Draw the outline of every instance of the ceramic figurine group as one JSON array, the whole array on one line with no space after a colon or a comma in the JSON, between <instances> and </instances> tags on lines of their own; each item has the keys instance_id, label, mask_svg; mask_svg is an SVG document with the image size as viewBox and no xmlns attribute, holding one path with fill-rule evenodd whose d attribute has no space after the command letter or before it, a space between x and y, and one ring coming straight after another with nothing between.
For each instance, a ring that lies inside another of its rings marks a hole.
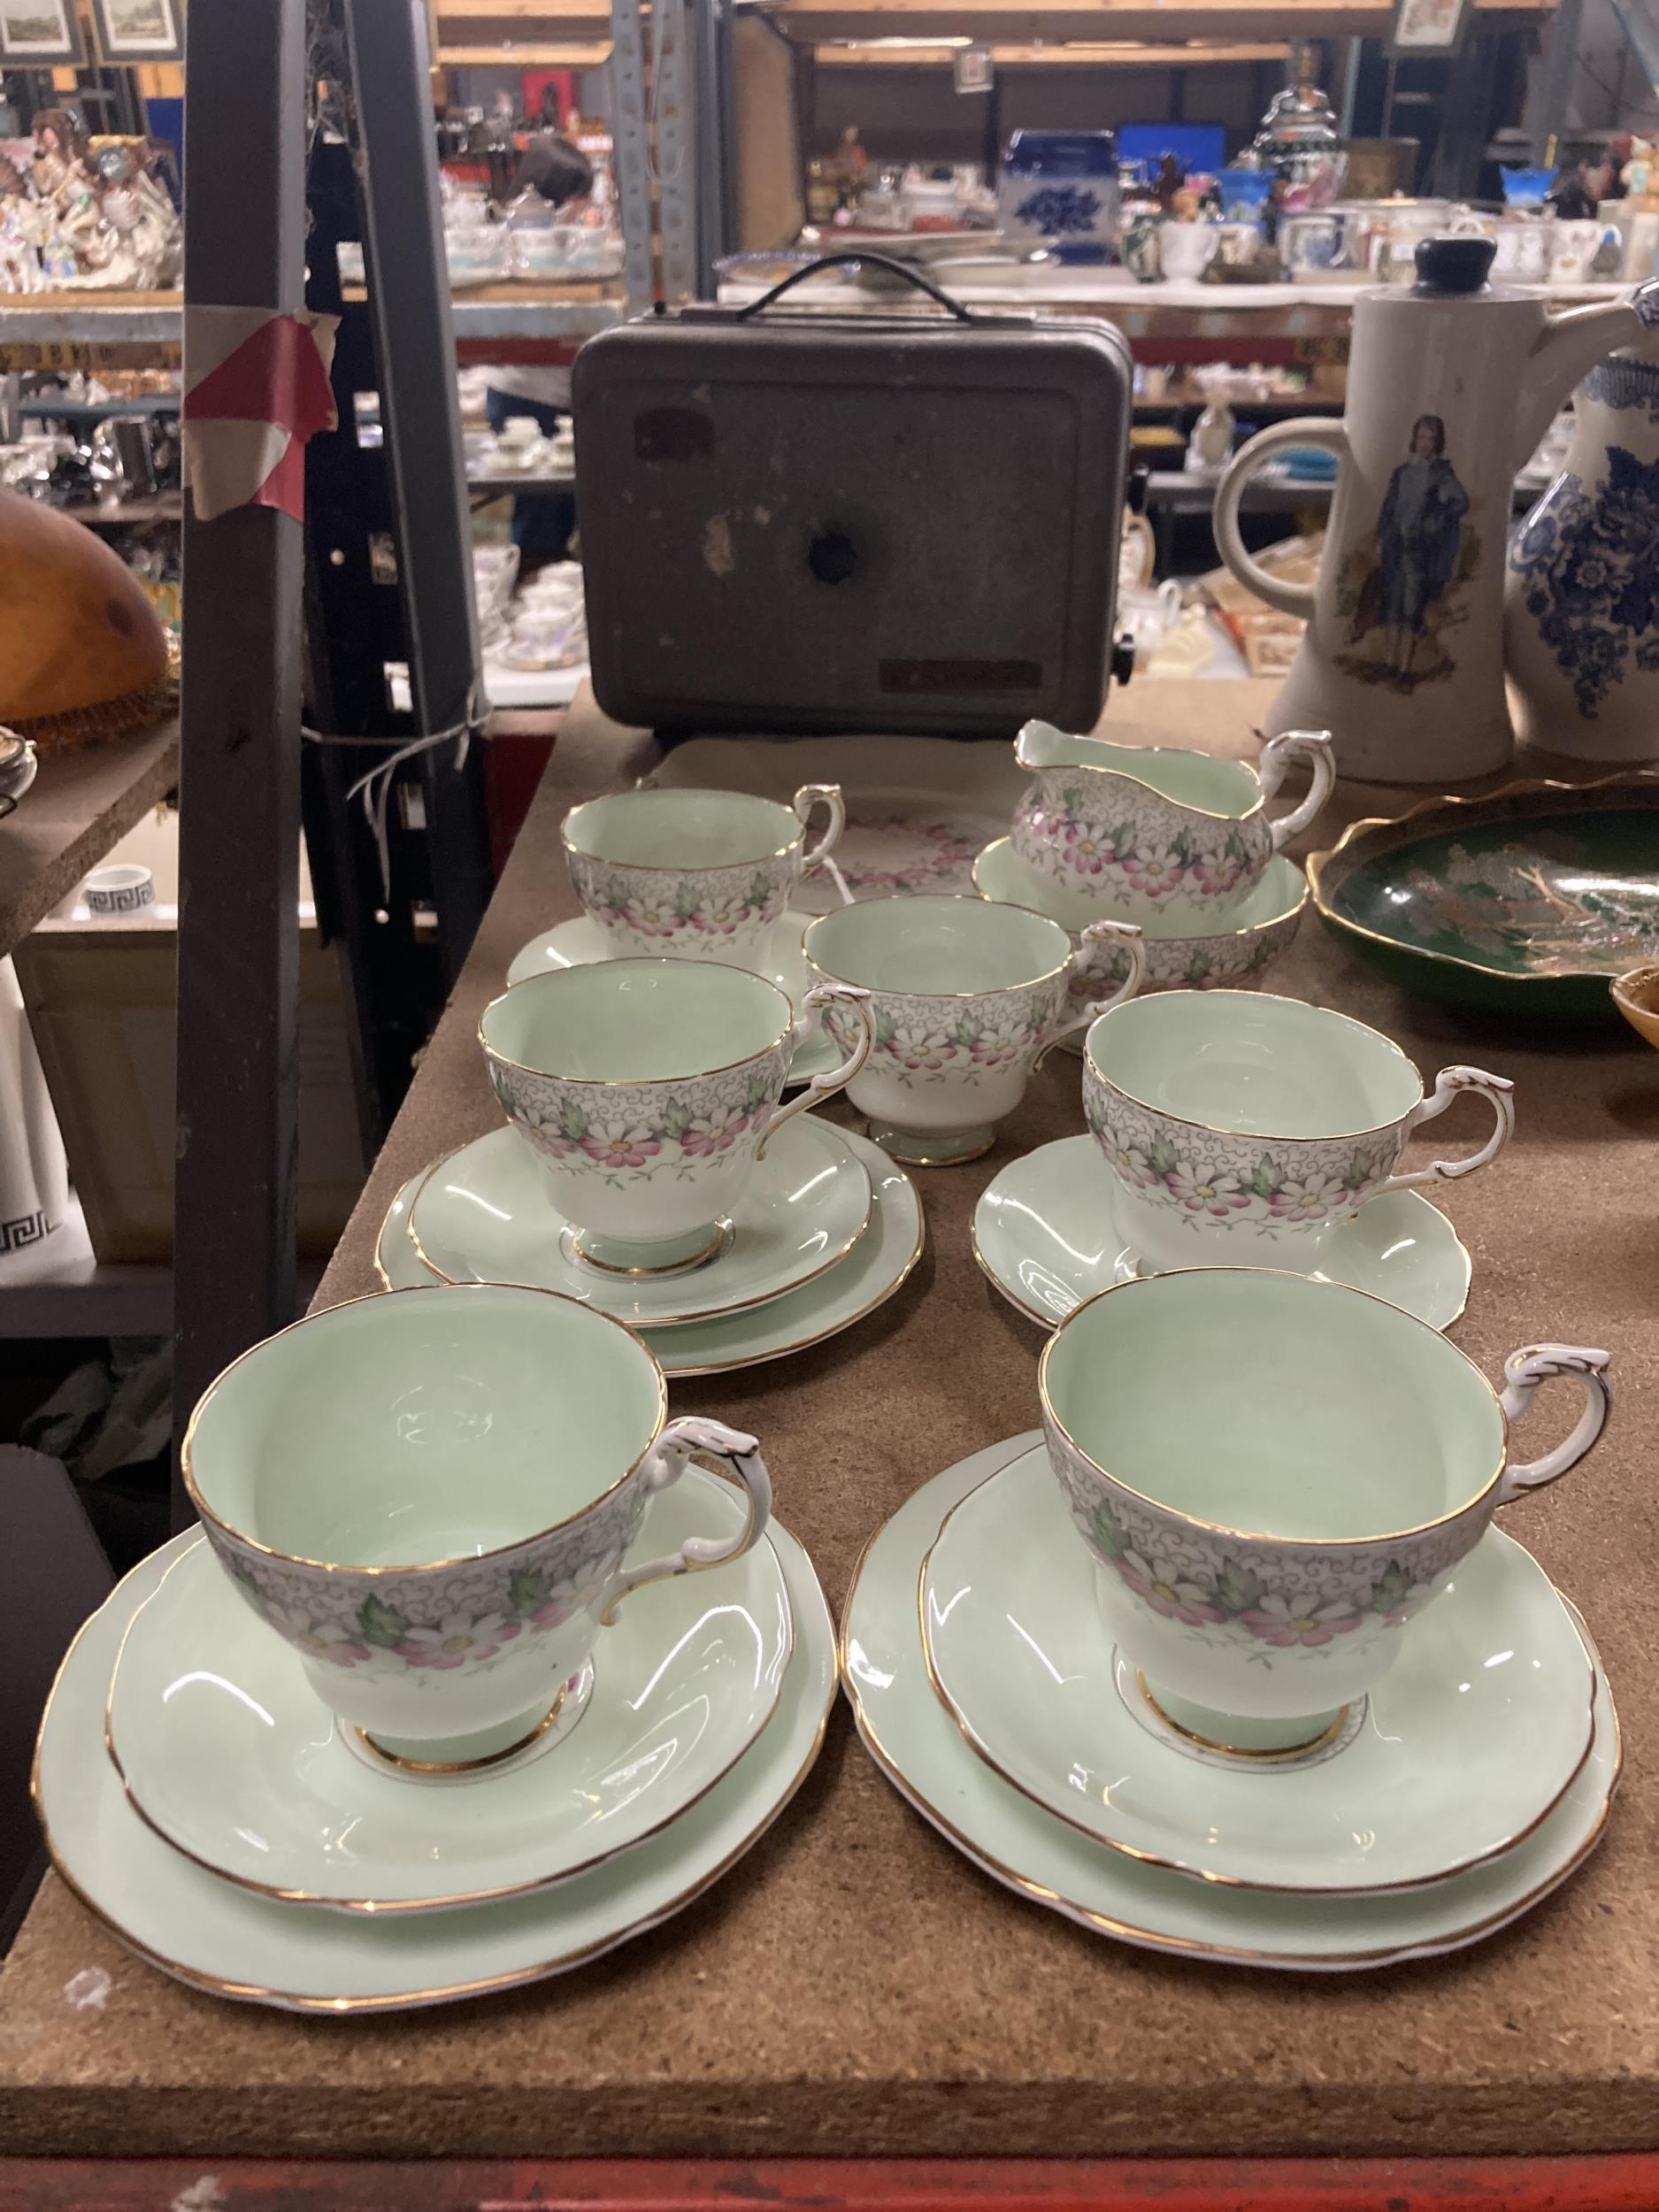
<instances>
[{"instance_id":1,"label":"ceramic figurine group","mask_svg":"<svg viewBox=\"0 0 1659 2212\"><path fill-rule=\"evenodd\" d=\"M9 159L0 157L0 291L29 292L62 288L157 289L178 284L181 267L182 234L177 209L159 174L160 155L148 142L111 142L91 153L84 130L66 111L51 110L36 119L33 158L27 176Z\"/></svg>"},{"instance_id":2,"label":"ceramic figurine group","mask_svg":"<svg viewBox=\"0 0 1659 2212\"><path fill-rule=\"evenodd\" d=\"M804 925L791 904L810 876L836 878L841 790L806 784L789 805L734 791L644 787L577 807L563 841L585 914L526 945L479 1025L482 1063L505 1120L399 1192L378 1243L387 1291L311 1316L235 1361L195 1409L182 1464L202 1523L131 1574L77 1640L42 1724L35 1797L59 1871L123 1938L170 1972L229 1996L330 2014L420 2005L554 1975L655 1925L718 1878L770 1824L815 1758L839 1678L870 1752L906 1799L1002 1883L1113 1937L1221 1961L1321 1970L1456 1949L1513 1919L1568 1877L1601 1834L1621 1758L1611 1696L1584 1622L1494 1514L1591 1452L1609 1405L1604 1352L1555 1344L1517 1349L1497 1387L1442 1335L1467 1294L1469 1256L1420 1187L1486 1165L1514 1126L1507 1079L1451 1066L1429 1091L1394 1043L1344 1015L1265 993L1150 986L1239 981L1294 927L1304 886L1279 849L1330 790L1330 740L1286 734L1252 769L1187 753L1132 751L1032 725L1018 741L1030 784L965 895L851 898ZM974 1250L993 1283L1048 1330L1029 1404L1041 1424L932 1478L872 1540L836 1638L810 1563L773 1514L763 1439L713 1418L669 1417L667 1379L758 1364L836 1334L894 1294L921 1251L922 1208L905 1164L947 1171L985 1149L1053 1044L1082 1036L1080 1133L1011 1161L978 1202ZM1401 1172L1407 1139L1469 1092L1493 1122L1479 1148ZM1582 1402L1566 1440L1527 1462L1514 1434L1540 1383L1557 1377ZM1311 770L1308 798L1276 818L1266 809L1291 761ZM809 1110L842 1090L870 1126L858 1136Z\"/></svg>"}]
</instances>

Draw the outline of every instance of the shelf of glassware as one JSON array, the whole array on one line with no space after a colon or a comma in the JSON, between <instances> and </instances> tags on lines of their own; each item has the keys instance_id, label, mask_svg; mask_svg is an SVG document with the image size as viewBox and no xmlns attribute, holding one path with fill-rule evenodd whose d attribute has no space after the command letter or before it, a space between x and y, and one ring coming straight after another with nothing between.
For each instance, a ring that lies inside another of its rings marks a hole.
<instances>
[{"instance_id":1,"label":"shelf of glassware","mask_svg":"<svg viewBox=\"0 0 1659 2212\"><path fill-rule=\"evenodd\" d=\"M77 365L73 356L84 352L104 357L106 348L142 349L146 358L180 346L183 302L178 293L111 294L61 292L0 295L0 369ZM620 319L626 310L619 289L593 281L557 286L515 282L480 287L452 296L451 315L457 344L469 348L479 341L508 340L524 343L589 337Z\"/></svg>"}]
</instances>

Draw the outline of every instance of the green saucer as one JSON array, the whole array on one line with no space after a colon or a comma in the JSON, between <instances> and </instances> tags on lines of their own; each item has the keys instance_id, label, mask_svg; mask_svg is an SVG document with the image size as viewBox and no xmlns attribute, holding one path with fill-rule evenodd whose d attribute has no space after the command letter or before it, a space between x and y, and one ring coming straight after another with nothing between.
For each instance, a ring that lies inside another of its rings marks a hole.
<instances>
[{"instance_id":1,"label":"green saucer","mask_svg":"<svg viewBox=\"0 0 1659 2212\"><path fill-rule=\"evenodd\" d=\"M1482 798L1433 798L1396 819L1371 818L1353 824L1333 849L1310 856L1307 871L1316 905L1327 926L1401 987L1439 999L1496 1010L1617 1023L1608 982L1623 972L1659 957L1659 774L1617 775L1582 787L1548 781L1521 783Z\"/></svg>"},{"instance_id":2,"label":"green saucer","mask_svg":"<svg viewBox=\"0 0 1659 2212\"><path fill-rule=\"evenodd\" d=\"M1451 1953L1507 1926L1569 1878L1601 1839L1622 1763L1618 1724L1604 1675L1596 1668L1595 1736L1590 1756L1562 1799L1532 1832L1499 1857L1419 1888L1361 1895L1265 1891L1227 1886L1125 1856L1033 1802L983 1762L932 1687L918 1621L918 1576L947 1513L987 1477L1042 1440L1030 1432L980 1452L921 1484L867 1547L842 1612L841 1678L866 1748L896 1789L974 1865L1010 1890L1100 1934L1195 1960L1311 1971L1349 1970ZM965 1890L956 1914L976 1909Z\"/></svg>"},{"instance_id":3,"label":"green saucer","mask_svg":"<svg viewBox=\"0 0 1659 2212\"><path fill-rule=\"evenodd\" d=\"M1488 1532L1409 1634L1340 1747L1296 1763L1199 1755L1159 1723L1102 1617L1092 1560L1041 1446L999 1471L947 1516L922 1571L923 1634L936 1691L967 1739L992 1768L1046 1810L1127 1855L1221 1884L1265 1890L1372 1894L1421 1886L1498 1855L1534 1830L1567 1792L1592 1750L1594 1675L1583 1642L1552 1582L1526 1550L1496 1528ZM1158 1606L1176 1610L1187 1600L1157 1578L1170 1565L1133 1558Z\"/></svg>"},{"instance_id":4,"label":"green saucer","mask_svg":"<svg viewBox=\"0 0 1659 2212\"><path fill-rule=\"evenodd\" d=\"M1050 1330L1096 1292L1153 1270L1135 1248L1130 1222L1133 1202L1118 1202L1116 1184L1090 1135L1051 1141L1008 1163L983 1192L976 1206L971 1233L975 1259L992 1283L1022 1312ZM1450 1221L1418 1191L1400 1191L1380 1195L1312 1241L1287 1235L1260 1264L1291 1268L1305 1246L1309 1274L1367 1292L1443 1331L1464 1310L1471 1278L1471 1260ZM1194 1264L1203 1263L1195 1241Z\"/></svg>"},{"instance_id":5,"label":"green saucer","mask_svg":"<svg viewBox=\"0 0 1659 2212\"><path fill-rule=\"evenodd\" d=\"M707 1320L640 1332L669 1377L720 1372L786 1357L849 1328L895 1294L921 1256L926 1231L920 1199L910 1177L868 1140L844 1130L840 1134L867 1171L875 1198L872 1223L849 1252L812 1281L761 1305ZM411 1205L423 1179L416 1175L397 1193L382 1223L376 1247L376 1271L383 1287L400 1289L428 1286L437 1279L423 1265L408 1233Z\"/></svg>"},{"instance_id":6,"label":"green saucer","mask_svg":"<svg viewBox=\"0 0 1659 2212\"><path fill-rule=\"evenodd\" d=\"M76 1898L142 1958L193 1987L250 2003L330 2016L420 2008L524 1985L566 1971L663 1923L726 1874L778 1816L816 1762L835 1686L834 1635L813 1569L798 1543L774 1520L766 1532L783 1572L797 1638L774 1713L743 1757L664 1830L545 1893L503 1898L449 1911L349 1915L259 1897L196 1866L150 1830L127 1802L104 1741L105 1701L120 1640L134 1614L199 1534L191 1530L140 1563L81 1629L59 1670L42 1724L33 1775L33 1799L55 1869ZM427 1800L412 1790L411 1823Z\"/></svg>"}]
</instances>

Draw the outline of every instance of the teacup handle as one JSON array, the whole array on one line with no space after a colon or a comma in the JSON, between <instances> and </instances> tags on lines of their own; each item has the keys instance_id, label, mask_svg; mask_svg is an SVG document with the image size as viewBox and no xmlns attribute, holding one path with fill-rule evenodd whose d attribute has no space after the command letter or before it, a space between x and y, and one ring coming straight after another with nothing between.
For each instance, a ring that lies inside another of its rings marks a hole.
<instances>
[{"instance_id":1,"label":"teacup handle","mask_svg":"<svg viewBox=\"0 0 1659 2212\"><path fill-rule=\"evenodd\" d=\"M1389 1177L1371 1195L1464 1176L1490 1163L1508 1141L1514 1130L1513 1085L1510 1080L1471 1067L1458 1065L1440 1071L1432 1096L1419 1104L1407 1121L1404 1135L1443 1112L1464 1092L1474 1092L1486 1098L1494 1114L1494 1130L1485 1145L1463 1158L1436 1161L1421 1169Z\"/></svg>"},{"instance_id":2,"label":"teacup handle","mask_svg":"<svg viewBox=\"0 0 1659 2212\"><path fill-rule=\"evenodd\" d=\"M1274 795L1287 769L1294 762L1308 765L1311 777L1310 788L1300 805L1270 823L1272 853L1278 853L1317 817L1333 790L1336 771L1329 731L1287 731L1268 741L1259 756L1256 771L1265 800Z\"/></svg>"},{"instance_id":3,"label":"teacup handle","mask_svg":"<svg viewBox=\"0 0 1659 2212\"><path fill-rule=\"evenodd\" d=\"M1513 1423L1524 1416L1540 1381L1557 1376L1574 1376L1582 1382L1586 1403L1576 1427L1563 1441L1532 1463L1509 1465L1499 1480L1496 1503L1502 1507L1525 1493L1551 1484L1586 1455L1601 1434L1611 1406L1611 1387L1607 1374L1610 1355L1604 1349L1545 1344L1516 1349L1504 1362L1505 1384L1499 1400L1505 1415Z\"/></svg>"},{"instance_id":4,"label":"teacup handle","mask_svg":"<svg viewBox=\"0 0 1659 2212\"><path fill-rule=\"evenodd\" d=\"M841 787L837 784L812 784L801 787L793 796L793 808L804 830L816 806L826 806L830 816L827 826L816 845L803 849L803 874L810 874L823 864L836 845L845 826L845 808Z\"/></svg>"},{"instance_id":5,"label":"teacup handle","mask_svg":"<svg viewBox=\"0 0 1659 2212\"><path fill-rule=\"evenodd\" d=\"M1135 995L1145 978L1146 958L1142 929L1137 925L1102 918L1085 926L1068 966L1075 972L1087 949L1110 939L1120 941L1129 958L1129 974L1111 995L1089 1004L1081 1013L1064 1020L1045 1041L1033 1062L1033 1073L1053 1047L1080 1029L1087 1028L1102 1014Z\"/></svg>"},{"instance_id":6,"label":"teacup handle","mask_svg":"<svg viewBox=\"0 0 1659 2212\"><path fill-rule=\"evenodd\" d=\"M836 1070L813 1077L796 1098L772 1110L754 1156L760 1160L776 1131L791 1117L818 1104L842 1089L861 1071L875 1041L867 991L861 987L838 982L813 987L802 1002L809 1018L796 1022L793 1038L797 1048L822 1025L822 1009L835 1003L856 1016L859 1031L853 1050Z\"/></svg>"},{"instance_id":7,"label":"teacup handle","mask_svg":"<svg viewBox=\"0 0 1659 2212\"><path fill-rule=\"evenodd\" d=\"M736 1539L690 1537L676 1551L634 1569L619 1571L611 1584L599 1617L602 1627L613 1624L622 1600L646 1584L723 1563L744 1554L759 1540L770 1518L772 1498L770 1474L755 1437L709 1418L683 1416L664 1425L642 1470L645 1486L653 1494L672 1485L697 1454L722 1461L748 1495L749 1509L747 1525Z\"/></svg>"}]
</instances>

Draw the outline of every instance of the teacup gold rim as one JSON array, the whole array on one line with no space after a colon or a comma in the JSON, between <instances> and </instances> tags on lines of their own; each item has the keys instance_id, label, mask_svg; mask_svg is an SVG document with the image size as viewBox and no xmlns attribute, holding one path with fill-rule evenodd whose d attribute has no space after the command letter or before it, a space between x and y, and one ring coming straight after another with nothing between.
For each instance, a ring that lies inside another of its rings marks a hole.
<instances>
[{"instance_id":1,"label":"teacup gold rim","mask_svg":"<svg viewBox=\"0 0 1659 2212\"><path fill-rule=\"evenodd\" d=\"M1363 938L1411 959L1427 961L1503 983L1522 991L1569 981L1594 982L1609 980L1604 970L1576 969L1543 975L1504 971L1457 955L1402 942L1337 911L1326 892L1325 877L1366 832L1394 830L1435 810L1486 807L1505 800L1555 793L1564 798L1609 792L1612 787L1626 787L1659 796L1659 772L1626 770L1581 785L1548 778L1523 780L1480 795L1444 794L1424 799L1397 817L1369 816L1350 823L1333 846L1308 855L1303 865L1317 913L1337 933Z\"/></svg>"},{"instance_id":2,"label":"teacup gold rim","mask_svg":"<svg viewBox=\"0 0 1659 2212\"><path fill-rule=\"evenodd\" d=\"M1319 1552L1363 1549L1426 1534L1460 1520L1484 1503L1506 1471L1509 1455L1509 1422L1499 1394L1481 1368L1438 1329L1374 1293L1330 1281L1312 1286L1323 1293L1366 1300L1417 1329L1463 1363L1491 1401L1500 1425L1500 1448L1496 1464L1469 1498L1429 1520L1401 1529L1383 1530L1356 1537L1291 1538L1215 1523L1148 1494L1102 1466L1076 1440L1051 1402L1046 1370L1063 1333L1107 1297L1194 1276L1265 1277L1311 1285L1312 1279L1290 1270L1212 1267L1172 1270L1170 1273L1109 1285L1081 1302L1055 1329L1040 1355L1038 1381L1042 1415L1078 1457L1110 1486L1152 1509L1230 1540L1292 1551Z\"/></svg>"},{"instance_id":3,"label":"teacup gold rim","mask_svg":"<svg viewBox=\"0 0 1659 2212\"><path fill-rule=\"evenodd\" d=\"M949 1509L922 1558L918 1578L918 1633L929 1681L936 1697L973 1752L987 1768L1039 1809L1117 1853L1140 1863L1155 1865L1217 1887L1256 1893L1343 1898L1402 1893L1432 1886L1500 1857L1532 1835L1558 1806L1581 1774L1594 1750L1596 1668L1585 1650L1589 1687L1584 1743L1570 1773L1542 1808L1522 1828L1476 1855L1410 1880L1342 1886L1273 1883L1220 1872L1130 1844L1079 1819L1041 1796L1000 1763L973 1727L971 1717L946 1686L936 1662L926 1602L933 1562L952 1521L994 1482L1043 1448L1037 1444L983 1478ZM1316 1745L1333 1739L1344 1724L1349 1709L1347 1706L1316 1740ZM1137 1670L1141 1692L1162 1718L1179 1733L1189 1734L1161 1710ZM1269 1759L1298 1755L1270 1752L1260 1755ZM1572 1631L1582 1651L1585 1639Z\"/></svg>"},{"instance_id":4,"label":"teacup gold rim","mask_svg":"<svg viewBox=\"0 0 1659 2212\"><path fill-rule=\"evenodd\" d=\"M265 1558L334 1576L378 1579L463 1570L481 1562L518 1553L577 1523L629 1483L656 1448L667 1417L666 1380L657 1356L639 1332L609 1314L561 1294L526 1285L435 1283L374 1291L308 1312L239 1355L217 1374L194 1406L180 1446L180 1472L187 1492L203 1521L219 1530L236 1545ZM625 1471L573 1512L551 1524L482 1552L419 1563L376 1565L321 1561L269 1546L238 1529L207 1504L196 1483L191 1454L197 1425L212 1395L234 1371L271 1343L346 1309L380 1303L385 1298L426 1294L434 1291L456 1296L490 1291L547 1297L610 1325L633 1341L649 1363L656 1382L656 1409L653 1430L641 1451Z\"/></svg>"},{"instance_id":5,"label":"teacup gold rim","mask_svg":"<svg viewBox=\"0 0 1659 2212\"><path fill-rule=\"evenodd\" d=\"M1309 902L1310 888L1307 872L1293 860L1286 860L1300 887L1292 902L1273 915L1232 930L1219 928L1200 932L1190 937L1160 938L1152 931L1142 928L1146 944L1201 944L1210 940L1254 937L1279 926L1302 913ZM1006 835L989 841L974 858L971 872L977 895L990 903L1024 904L1027 902L1003 898L982 887L979 872L992 854L1004 849L1011 853L1012 839ZM1071 925L1037 906L1026 909L1076 935Z\"/></svg>"},{"instance_id":6,"label":"teacup gold rim","mask_svg":"<svg viewBox=\"0 0 1659 2212\"><path fill-rule=\"evenodd\" d=\"M648 787L596 795L569 810L560 824L560 841L566 853L604 867L669 875L700 874L728 868L751 868L793 855L803 847L808 826L801 823L793 837L780 846L754 856L724 861L695 862L639 862L613 859L580 845L570 833L569 825L580 814L597 805L662 795L664 790L692 796L745 799L775 808L787 818L791 814L790 807L763 794L721 790L711 787Z\"/></svg>"},{"instance_id":7,"label":"teacup gold rim","mask_svg":"<svg viewBox=\"0 0 1659 2212\"><path fill-rule=\"evenodd\" d=\"M1075 955L1064 926L1034 910L1010 901L989 900L977 891L969 893L898 895L886 899L856 902L864 908L883 905L913 908L924 905L962 904L976 908L995 905L1031 916L1059 932L1066 943L1065 956L1048 971L1015 983L964 991L932 991L863 983L824 965L809 949L811 937L824 924L835 920L845 908L815 918L803 934L802 950L808 967L826 982L838 982L871 992L872 996L913 998L947 1002L979 1000L1031 989L1069 972Z\"/></svg>"},{"instance_id":8,"label":"teacup gold rim","mask_svg":"<svg viewBox=\"0 0 1659 2212\"><path fill-rule=\"evenodd\" d=\"M40 1785L41 1749L52 1705L75 1649L101 1606L81 1625L55 1673L36 1736L30 1772L30 1798L55 1873L79 1903L128 1950L187 1985L234 1999L266 2002L300 2014L337 2016L401 2010L527 1985L574 1969L659 1924L719 1881L782 1815L812 1770L822 1751L840 1678L836 1624L823 1602L833 1663L814 1736L802 1763L763 1816L710 1870L664 1904L587 1947L493 1977L383 1996L325 1998L226 1979L173 1960L133 1935L89 1896L68 1869L46 1817Z\"/></svg>"},{"instance_id":9,"label":"teacup gold rim","mask_svg":"<svg viewBox=\"0 0 1659 2212\"><path fill-rule=\"evenodd\" d=\"M838 1621L836 1635L839 1677L862 1742L895 1790L961 1850L964 1858L1017 1893L1113 1937L1160 1952L1290 1968L1378 1964L1447 1954L1517 1920L1561 1886L1586 1862L1602 1839L1624 1769L1623 1733L1610 1686L1594 1640L1571 1599L1562 1596L1607 1694L1612 1753L1611 1770L1593 1827L1570 1859L1518 1901L1456 1932L1450 1941L1431 1949L1408 1945L1317 1956L1249 1949L1148 1930L1077 1902L1018 1872L975 1841L930 1800L887 1748L866 1707L849 1658L848 1623L870 1553L902 1506L865 1540L856 1562ZM1015 1450L1002 1466L1022 1455Z\"/></svg>"},{"instance_id":10,"label":"teacup gold rim","mask_svg":"<svg viewBox=\"0 0 1659 2212\"><path fill-rule=\"evenodd\" d=\"M1401 1112L1379 1124L1359 1128L1331 1130L1301 1134L1240 1130L1183 1116L1132 1092L1099 1065L1090 1047L1096 1029L1122 1008L1113 1007L1098 1018L1086 1036L1084 1050L1087 1067L1102 1085L1127 1102L1160 1119L1225 1137L1276 1145L1326 1143L1382 1134L1397 1128L1422 1105L1425 1094L1421 1074L1410 1058L1394 1041L1353 1017L1285 994L1219 987L1202 994L1208 1005L1228 998L1251 1006L1269 1002L1292 1005L1347 1026L1377 1041L1396 1057L1409 1072L1416 1087L1417 1098ZM1164 1002L1175 994L1157 994L1123 1005Z\"/></svg>"},{"instance_id":11,"label":"teacup gold rim","mask_svg":"<svg viewBox=\"0 0 1659 2212\"><path fill-rule=\"evenodd\" d=\"M658 1086L682 1085L735 1070L779 1049L790 1040L795 1022L795 1010L787 996L772 979L749 970L733 970L714 962L686 961L637 956L583 964L579 967L544 970L521 978L489 1001L479 1017L476 1033L480 1048L490 1062L549 1080L583 1089L645 1088ZM726 1063L676 1074L620 1079L600 1079L571 1075L516 1061L489 1042L485 1032L490 1015L517 991L549 985L600 964L608 969L651 967L667 971L691 969L713 970L723 974L743 973L764 987L783 1002L787 1015L782 1029L772 1041Z\"/></svg>"},{"instance_id":12,"label":"teacup gold rim","mask_svg":"<svg viewBox=\"0 0 1659 2212\"><path fill-rule=\"evenodd\" d=\"M761 1726L692 1797L663 1816L640 1835L603 1850L553 1876L429 1899L401 1900L344 1899L300 1888L268 1885L219 1866L197 1854L168 1831L146 1809L118 1753L113 1732L113 1704L116 1685L134 1625L176 1569L196 1554L208 1540L202 1535L166 1565L155 1587L138 1605L122 1632L104 1700L104 1747L128 1804L145 1825L172 1849L210 1874L248 1892L281 1901L310 1904L365 1917L406 1916L499 1901L519 1896L550 1892L570 1879L592 1872L657 1835L696 1805L737 1766L774 1715L797 1641L794 1607L786 1604L783 1664L778 1668ZM787 1600L782 1563L764 1531L757 1545L770 1550ZM570 1685L565 1684L551 1711L531 1734L541 1733L556 1717ZM728 1488L735 1488L726 1477L704 1469ZM525 1747L512 1746L511 1755Z\"/></svg>"},{"instance_id":13,"label":"teacup gold rim","mask_svg":"<svg viewBox=\"0 0 1659 2212\"><path fill-rule=\"evenodd\" d=\"M1112 777L1138 785L1168 805L1209 819L1235 823L1249 821L1264 808L1267 795L1260 788L1259 772L1247 762L1227 760L1191 747L1125 747L1112 740L1092 739L1087 741L1110 745L1119 753L1134 753L1150 758L1196 759L1240 769L1257 782L1256 796L1241 814L1204 807L1157 790L1125 766L1074 763L1039 764L1025 757L1023 750L1027 723L1016 738L1016 763L1032 774L1079 772ZM1056 732L1064 738L1070 733Z\"/></svg>"}]
</instances>

